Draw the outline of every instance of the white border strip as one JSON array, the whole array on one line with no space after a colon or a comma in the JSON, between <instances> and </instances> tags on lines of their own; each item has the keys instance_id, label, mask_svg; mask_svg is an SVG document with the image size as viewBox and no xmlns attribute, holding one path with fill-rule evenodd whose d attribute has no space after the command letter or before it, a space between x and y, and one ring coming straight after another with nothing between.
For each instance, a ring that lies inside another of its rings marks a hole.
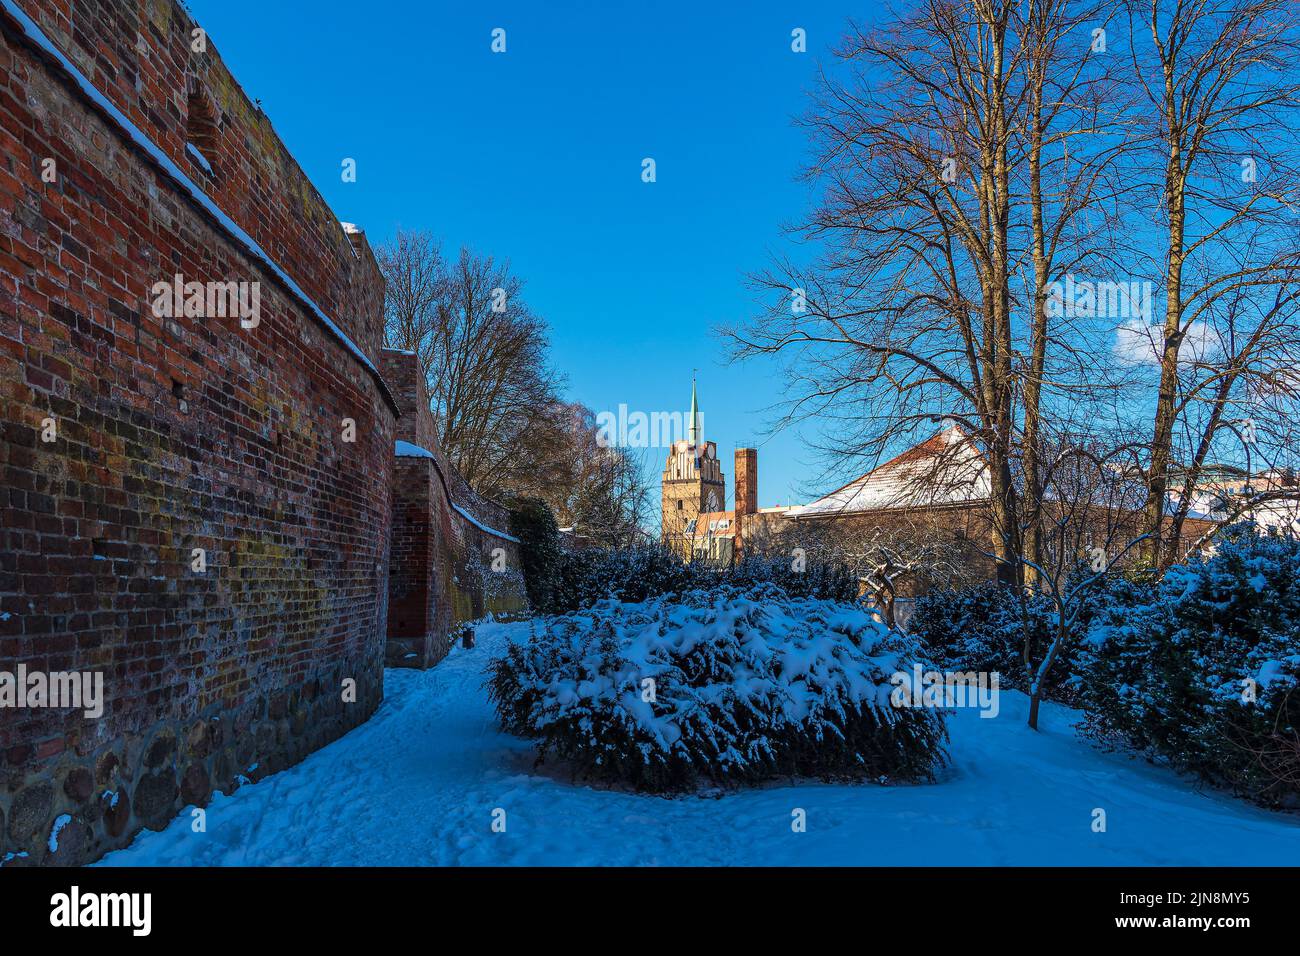
<instances>
[{"instance_id":1,"label":"white border strip","mask_svg":"<svg viewBox=\"0 0 1300 956\"><path fill-rule=\"evenodd\" d=\"M261 260L297 297L311 309L322 324L371 372L382 382L382 377L373 363L360 349L262 248L259 244L228 216L151 140L102 93L80 71L54 44L33 20L11 0L0 0L4 10L17 21L20 28L30 40L57 60L86 96L107 112L112 120L169 175L217 220L222 227L244 246L251 255Z\"/></svg>"}]
</instances>

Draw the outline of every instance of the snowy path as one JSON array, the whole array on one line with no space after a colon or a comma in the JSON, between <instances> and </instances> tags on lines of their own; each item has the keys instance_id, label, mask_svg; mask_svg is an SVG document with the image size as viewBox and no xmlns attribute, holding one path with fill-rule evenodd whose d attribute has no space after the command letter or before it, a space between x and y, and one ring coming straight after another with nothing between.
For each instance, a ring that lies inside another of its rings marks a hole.
<instances>
[{"instance_id":1,"label":"snowy path","mask_svg":"<svg viewBox=\"0 0 1300 956\"><path fill-rule=\"evenodd\" d=\"M482 686L484 664L510 639L526 636L527 624L482 626L477 649L454 653L431 672L387 671L385 702L370 721L293 768L214 800L208 808L206 833L192 833L187 811L161 833L142 833L130 847L106 857L104 865L200 865L787 864L1293 865L1300 862L1300 815L1269 814L1221 794L1202 792L1165 770L1119 755L1099 753L1073 735L1073 713L1047 704L1040 735L1025 729L1025 697L1004 692L1000 717L981 720L975 711L958 711L951 720L953 766L939 784L927 786L782 785L716 798L665 799L598 790L532 771L533 746L500 733ZM507 832L491 832L492 811L499 806L507 812ZM1107 813L1107 833L1092 833L1092 810L1099 807ZM807 811L807 833L791 832L791 810Z\"/></svg>"}]
</instances>

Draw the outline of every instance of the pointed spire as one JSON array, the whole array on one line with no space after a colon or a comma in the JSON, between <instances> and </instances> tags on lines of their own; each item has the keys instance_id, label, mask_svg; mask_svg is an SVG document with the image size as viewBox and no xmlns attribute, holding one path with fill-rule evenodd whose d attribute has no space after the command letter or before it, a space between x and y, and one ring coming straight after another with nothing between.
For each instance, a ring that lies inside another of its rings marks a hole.
<instances>
[{"instance_id":1,"label":"pointed spire","mask_svg":"<svg viewBox=\"0 0 1300 956\"><path fill-rule=\"evenodd\" d=\"M700 431L696 381L694 373L692 379L692 393L688 437L691 445L698 446L701 437Z\"/></svg>"}]
</instances>

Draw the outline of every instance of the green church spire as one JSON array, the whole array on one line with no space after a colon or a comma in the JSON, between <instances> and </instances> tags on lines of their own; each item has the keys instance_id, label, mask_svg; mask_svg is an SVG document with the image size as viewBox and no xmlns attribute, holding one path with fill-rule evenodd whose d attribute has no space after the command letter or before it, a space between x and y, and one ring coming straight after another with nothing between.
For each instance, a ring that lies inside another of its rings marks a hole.
<instances>
[{"instance_id":1,"label":"green church spire","mask_svg":"<svg viewBox=\"0 0 1300 956\"><path fill-rule=\"evenodd\" d=\"M688 438L691 444L698 446L701 435L701 430L699 422L699 416L697 396L697 390L695 377L693 374L692 383L692 392Z\"/></svg>"}]
</instances>

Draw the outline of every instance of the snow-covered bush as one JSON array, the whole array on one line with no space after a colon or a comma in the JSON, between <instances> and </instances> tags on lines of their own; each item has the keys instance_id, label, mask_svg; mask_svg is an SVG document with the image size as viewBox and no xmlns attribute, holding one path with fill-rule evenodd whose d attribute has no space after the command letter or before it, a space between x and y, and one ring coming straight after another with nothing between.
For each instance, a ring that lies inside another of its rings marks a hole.
<instances>
[{"instance_id":1,"label":"snow-covered bush","mask_svg":"<svg viewBox=\"0 0 1300 956\"><path fill-rule=\"evenodd\" d=\"M690 589L696 576L680 557L663 547L653 545L641 547L607 551L591 549L564 553L559 561L551 600L541 613L562 614L588 607L603 599L612 598L632 602L640 601L652 596Z\"/></svg>"},{"instance_id":2,"label":"snow-covered bush","mask_svg":"<svg viewBox=\"0 0 1300 956\"><path fill-rule=\"evenodd\" d=\"M593 549L562 553L557 559L547 602L533 605L540 614L562 614L580 610L610 598L633 603L664 594L729 587L750 587L761 584L776 584L788 595L852 602L857 598L857 581L846 566L814 561L805 562L796 569L788 559L747 558L732 567L718 568L699 563L689 564L673 551L658 545L606 551Z\"/></svg>"},{"instance_id":3,"label":"snow-covered bush","mask_svg":"<svg viewBox=\"0 0 1300 956\"><path fill-rule=\"evenodd\" d=\"M1262 537L1247 529L1235 529L1219 543L1217 553L1170 569L1148 598L1114 602L1095 617L1081 651L1082 703L1086 711L1085 730L1098 738L1126 743L1268 806L1300 806L1300 563L1300 542L1286 537Z\"/></svg>"},{"instance_id":4,"label":"snow-covered bush","mask_svg":"<svg viewBox=\"0 0 1300 956\"><path fill-rule=\"evenodd\" d=\"M773 584L781 588L787 595L856 604L859 594L859 584L856 576L846 564L807 557L797 565L786 556L776 557L747 557L726 571L723 578L726 584L744 588L765 584Z\"/></svg>"},{"instance_id":5,"label":"snow-covered bush","mask_svg":"<svg viewBox=\"0 0 1300 956\"><path fill-rule=\"evenodd\" d=\"M531 607L535 610L547 607L552 601L559 565L563 555L558 527L553 512L545 502L535 498L525 498L515 501L510 510L511 533L520 541L520 555L525 586Z\"/></svg>"},{"instance_id":6,"label":"snow-covered bush","mask_svg":"<svg viewBox=\"0 0 1300 956\"><path fill-rule=\"evenodd\" d=\"M1016 590L990 582L961 589L932 591L916 599L907 630L941 668L957 671L999 672L1002 688L1028 692L1029 678L1024 661L1025 641L1030 643L1031 660L1036 666L1056 632L1056 611L1051 601L1044 596L1022 595ZM1066 645L1047 676L1043 696L1047 699L1070 703L1074 698L1077 681L1073 645Z\"/></svg>"},{"instance_id":7,"label":"snow-covered bush","mask_svg":"<svg viewBox=\"0 0 1300 956\"><path fill-rule=\"evenodd\" d=\"M791 596L771 584L746 590L729 586L630 603L607 600L568 616L536 619L532 638L492 663L489 689L505 730L537 739L539 763L550 754L568 763L577 776L658 792L690 790L702 783L732 785L785 776L902 781L928 780L944 759L945 730L941 714L933 709L899 709L890 704L892 674L909 671L916 656L912 641L874 621L866 610L853 605Z\"/></svg>"}]
</instances>

